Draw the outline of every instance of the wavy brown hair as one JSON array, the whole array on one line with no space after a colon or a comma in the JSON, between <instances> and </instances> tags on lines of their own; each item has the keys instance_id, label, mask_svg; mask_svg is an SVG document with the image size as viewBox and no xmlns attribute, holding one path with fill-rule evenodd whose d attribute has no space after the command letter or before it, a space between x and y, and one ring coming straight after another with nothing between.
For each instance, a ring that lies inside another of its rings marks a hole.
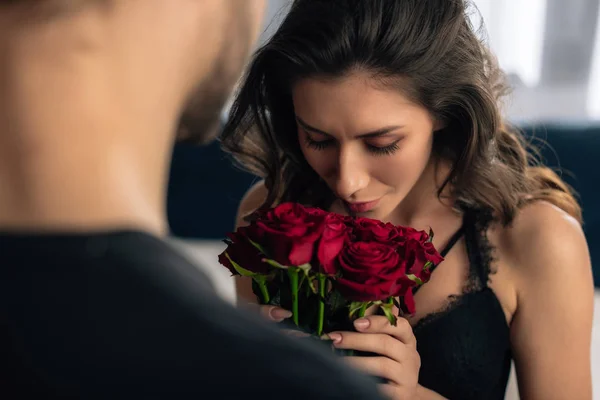
<instances>
[{"instance_id":1,"label":"wavy brown hair","mask_svg":"<svg viewBox=\"0 0 600 400\"><path fill-rule=\"evenodd\" d=\"M493 56L470 22L470 4L464 0L296 0L279 28L269 41L257 51L240 86L221 138L223 147L247 170L264 178L268 193L265 208L283 199L319 205L331 198L332 194L304 159L300 148L291 94L292 84L301 79L311 77L333 78L343 76L355 70L367 71L383 85L393 85L445 123L445 128L434 135L434 153L451 162L452 168L438 195L447 187L456 207L485 210L504 225L510 223L521 205L531 201L547 200L581 221L581 210L570 189L553 171L536 163L522 135L504 120L501 113L501 101L507 92L505 77Z\"/></svg>"}]
</instances>

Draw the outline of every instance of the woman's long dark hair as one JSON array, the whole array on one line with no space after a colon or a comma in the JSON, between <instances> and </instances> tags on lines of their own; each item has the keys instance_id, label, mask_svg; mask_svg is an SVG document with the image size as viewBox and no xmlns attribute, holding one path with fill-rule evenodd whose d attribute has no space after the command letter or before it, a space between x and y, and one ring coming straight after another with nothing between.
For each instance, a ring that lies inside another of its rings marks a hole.
<instances>
[{"instance_id":1,"label":"woman's long dark hair","mask_svg":"<svg viewBox=\"0 0 600 400\"><path fill-rule=\"evenodd\" d=\"M466 0L296 0L279 28L269 41L256 52L237 95L221 138L223 147L247 170L265 179L268 195L264 207L279 201L288 200L315 204L332 195L305 160L300 148L291 95L292 84L300 79L309 77L336 78L355 71L367 72L384 85L393 85L445 123L445 128L434 135L434 152L452 163L452 169L439 194L447 187L457 206L484 210L491 213L497 221L507 224L511 222L520 206L529 201L544 200L551 202L581 221L581 210L567 185L552 170L534 164L522 136L503 119L500 109L502 97L507 93L504 75L486 46L477 36L468 16L469 8Z\"/></svg>"}]
</instances>

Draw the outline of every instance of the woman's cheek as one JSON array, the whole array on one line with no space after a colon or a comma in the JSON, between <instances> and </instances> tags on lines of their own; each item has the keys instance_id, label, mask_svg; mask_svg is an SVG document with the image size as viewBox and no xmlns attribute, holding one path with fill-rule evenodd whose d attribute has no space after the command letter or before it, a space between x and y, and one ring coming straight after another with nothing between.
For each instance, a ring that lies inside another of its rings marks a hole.
<instances>
[{"instance_id":1,"label":"woman's cheek","mask_svg":"<svg viewBox=\"0 0 600 400\"><path fill-rule=\"evenodd\" d=\"M413 146L407 145L400 148L392 155L378 157L373 161L375 165L372 171L375 178L383 184L393 187L398 188L414 184L420 177L424 171L429 161L430 151L424 146Z\"/></svg>"}]
</instances>

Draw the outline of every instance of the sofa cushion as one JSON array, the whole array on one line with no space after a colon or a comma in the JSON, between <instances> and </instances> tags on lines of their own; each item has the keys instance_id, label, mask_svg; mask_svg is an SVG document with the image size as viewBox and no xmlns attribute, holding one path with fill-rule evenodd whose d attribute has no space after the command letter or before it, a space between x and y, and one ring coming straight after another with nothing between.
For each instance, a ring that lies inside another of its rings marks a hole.
<instances>
[{"instance_id":1,"label":"sofa cushion","mask_svg":"<svg viewBox=\"0 0 600 400\"><path fill-rule=\"evenodd\" d=\"M526 125L522 128L525 135L532 140L532 144L539 146L543 162L550 167L556 169L564 180L577 192L583 211L584 229L590 250L596 286L600 287L600 173L595 161L600 161L600 124L563 124Z\"/></svg>"}]
</instances>

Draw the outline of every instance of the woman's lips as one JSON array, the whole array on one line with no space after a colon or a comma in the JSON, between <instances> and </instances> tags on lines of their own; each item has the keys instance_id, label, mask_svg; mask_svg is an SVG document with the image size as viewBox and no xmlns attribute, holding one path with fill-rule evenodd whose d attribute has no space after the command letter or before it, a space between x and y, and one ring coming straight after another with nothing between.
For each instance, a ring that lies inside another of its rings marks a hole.
<instances>
[{"instance_id":1,"label":"woman's lips","mask_svg":"<svg viewBox=\"0 0 600 400\"><path fill-rule=\"evenodd\" d=\"M376 200L365 202L358 202L352 203L346 202L346 204L349 210L355 213L364 213L370 211L375 208L378 204L380 200L378 199Z\"/></svg>"}]
</instances>

